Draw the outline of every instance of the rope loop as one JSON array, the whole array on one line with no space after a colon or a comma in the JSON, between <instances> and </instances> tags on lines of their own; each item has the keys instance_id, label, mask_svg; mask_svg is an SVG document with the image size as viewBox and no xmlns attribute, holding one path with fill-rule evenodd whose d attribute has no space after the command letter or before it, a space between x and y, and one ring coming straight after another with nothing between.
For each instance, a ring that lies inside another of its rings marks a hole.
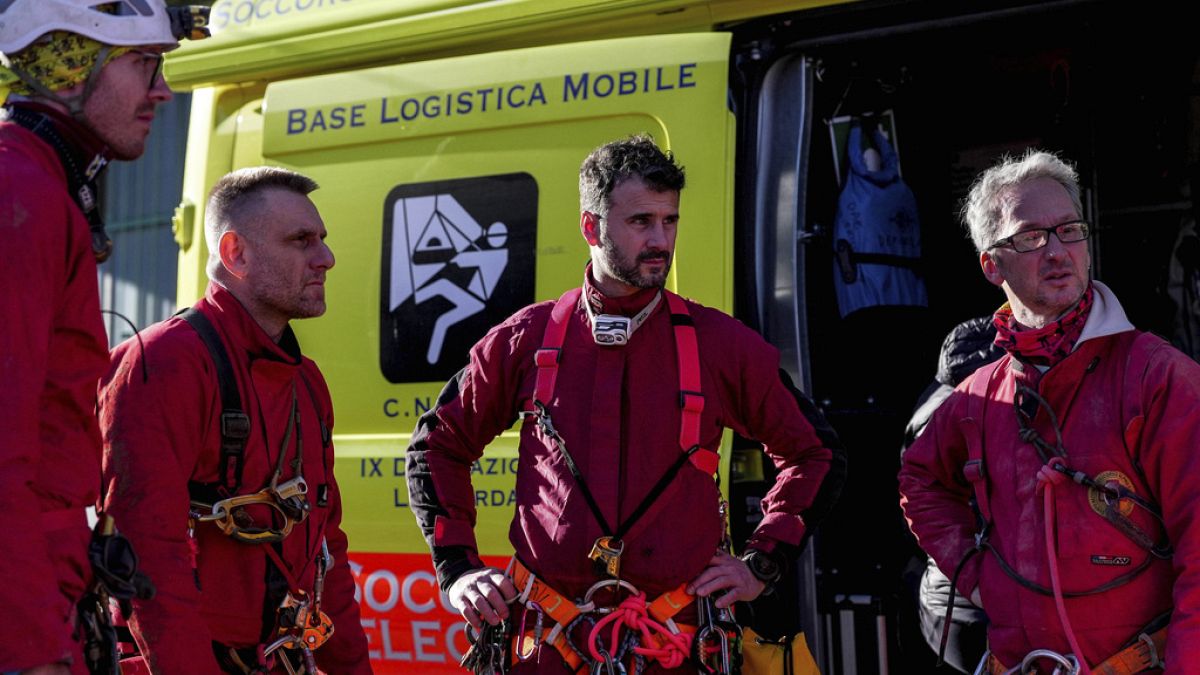
<instances>
[{"instance_id":1,"label":"rope loop","mask_svg":"<svg viewBox=\"0 0 1200 675\"><path fill-rule=\"evenodd\" d=\"M665 669L677 668L684 664L691 647L691 636L683 633L673 632L650 617L645 593L640 592L625 599L605 617L594 625L588 637L588 650L593 660L603 661L603 644L598 641L605 627L611 625L608 645L621 645L621 628L640 634L642 646L633 646L633 652L640 656L654 659Z\"/></svg>"},{"instance_id":2,"label":"rope loop","mask_svg":"<svg viewBox=\"0 0 1200 675\"><path fill-rule=\"evenodd\" d=\"M1037 474L1037 483L1036 492L1038 495L1042 494L1047 485L1056 486L1062 485L1068 480L1068 476L1059 467L1065 467L1065 461L1063 457L1056 456L1050 458L1039 470Z\"/></svg>"}]
</instances>

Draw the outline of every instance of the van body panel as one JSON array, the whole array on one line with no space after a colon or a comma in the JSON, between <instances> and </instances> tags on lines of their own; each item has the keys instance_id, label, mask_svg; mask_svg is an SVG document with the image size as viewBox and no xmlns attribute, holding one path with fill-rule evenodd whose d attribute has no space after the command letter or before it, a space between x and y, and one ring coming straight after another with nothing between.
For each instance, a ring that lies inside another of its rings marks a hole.
<instances>
[{"instance_id":1,"label":"van body panel","mask_svg":"<svg viewBox=\"0 0 1200 675\"><path fill-rule=\"evenodd\" d=\"M184 89L220 82L245 82L255 80L276 80L306 74L480 52L617 37L713 30L714 26L757 16L838 3L834 0L512 0L501 2L477 0L262 0L220 0L213 5L210 22L214 38L186 45L168 61L167 76L173 87Z\"/></svg>"}]
</instances>

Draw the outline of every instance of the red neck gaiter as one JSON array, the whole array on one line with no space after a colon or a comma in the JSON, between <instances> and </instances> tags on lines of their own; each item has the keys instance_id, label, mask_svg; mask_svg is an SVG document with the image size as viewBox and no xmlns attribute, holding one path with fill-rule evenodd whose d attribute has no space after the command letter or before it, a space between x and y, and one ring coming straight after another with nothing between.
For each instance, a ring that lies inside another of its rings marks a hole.
<instances>
[{"instance_id":1,"label":"red neck gaiter","mask_svg":"<svg viewBox=\"0 0 1200 675\"><path fill-rule=\"evenodd\" d=\"M1028 329L1018 324L1008 303L1004 304L994 315L993 320L997 333L994 343L1022 361L1041 366L1053 366L1070 354L1082 331L1093 305L1094 293L1090 283L1078 304L1057 320L1037 329Z\"/></svg>"}]
</instances>

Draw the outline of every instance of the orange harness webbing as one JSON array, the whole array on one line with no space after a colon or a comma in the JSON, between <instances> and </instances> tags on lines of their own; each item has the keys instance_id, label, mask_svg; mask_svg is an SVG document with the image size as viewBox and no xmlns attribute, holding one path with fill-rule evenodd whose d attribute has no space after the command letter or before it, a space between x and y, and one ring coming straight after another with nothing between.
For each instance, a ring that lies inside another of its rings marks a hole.
<instances>
[{"instance_id":1,"label":"orange harness webbing","mask_svg":"<svg viewBox=\"0 0 1200 675\"><path fill-rule=\"evenodd\" d=\"M1123 649L1090 670L1095 675L1133 675L1162 666L1165 653L1168 628L1162 628L1148 636L1144 634L1140 635L1138 641ZM992 675L1002 675L1010 670L993 655L989 654L984 671Z\"/></svg>"},{"instance_id":2,"label":"orange harness webbing","mask_svg":"<svg viewBox=\"0 0 1200 675\"><path fill-rule=\"evenodd\" d=\"M512 647L514 661L520 660L522 654L533 654L539 647L539 640L554 647L560 654L572 671L577 672L583 664L583 659L568 642L567 629L584 611L592 611L592 607L580 606L538 578L515 557L510 562L508 574L519 591L518 601L524 605L526 612L535 611L530 608L533 604L553 620L554 626L538 635L537 629L527 630L514 636ZM674 622L673 617L694 601L694 596L686 591L686 583L659 596L647 606L647 613L660 623L690 638L696 631L695 626L679 625ZM655 637L647 647L657 650L665 650L664 640Z\"/></svg>"}]
</instances>

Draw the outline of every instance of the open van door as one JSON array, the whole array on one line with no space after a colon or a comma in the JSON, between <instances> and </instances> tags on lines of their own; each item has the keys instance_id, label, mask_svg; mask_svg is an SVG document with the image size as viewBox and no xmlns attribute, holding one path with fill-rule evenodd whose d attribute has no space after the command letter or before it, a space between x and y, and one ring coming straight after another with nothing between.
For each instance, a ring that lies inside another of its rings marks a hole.
<instances>
[{"instance_id":1,"label":"open van door","mask_svg":"<svg viewBox=\"0 0 1200 675\"><path fill-rule=\"evenodd\" d=\"M741 234L753 253L753 260L742 261L742 274L749 277L748 285L752 290L753 318L765 339L780 350L781 367L801 391L812 392L810 360L805 255L812 234L806 216L812 119L813 63L801 54L792 54L771 64L757 93L757 124L754 132L755 148L743 148L742 157L754 169L741 178L743 186L750 182L753 193L753 231ZM813 544L804 548L793 577L797 607L782 620L791 622L790 631L805 631L810 648L823 668L828 668L832 647L827 641L831 632L820 616Z\"/></svg>"},{"instance_id":2,"label":"open van door","mask_svg":"<svg viewBox=\"0 0 1200 675\"><path fill-rule=\"evenodd\" d=\"M526 49L364 69L270 83L261 101L243 105L239 124L261 143L261 157L236 142L234 166L260 161L301 171L322 185L312 196L326 222L338 264L328 278L328 314L296 325L301 343L328 378L336 410L337 473L365 624L377 673L459 673L457 663L467 646L460 619L440 598L426 545L407 506L404 454L417 418L432 406L445 381L466 364L469 347L494 325L528 303L550 299L581 282L587 251L578 229L578 167L591 149L615 138L645 132L677 155L690 171L670 286L702 303L730 312L733 298L732 214L733 119L727 108L728 34L705 33L618 39ZM472 471L479 517L476 529L483 556L503 566L511 550L506 535L513 511L517 434L512 430L498 439Z\"/></svg>"}]
</instances>

